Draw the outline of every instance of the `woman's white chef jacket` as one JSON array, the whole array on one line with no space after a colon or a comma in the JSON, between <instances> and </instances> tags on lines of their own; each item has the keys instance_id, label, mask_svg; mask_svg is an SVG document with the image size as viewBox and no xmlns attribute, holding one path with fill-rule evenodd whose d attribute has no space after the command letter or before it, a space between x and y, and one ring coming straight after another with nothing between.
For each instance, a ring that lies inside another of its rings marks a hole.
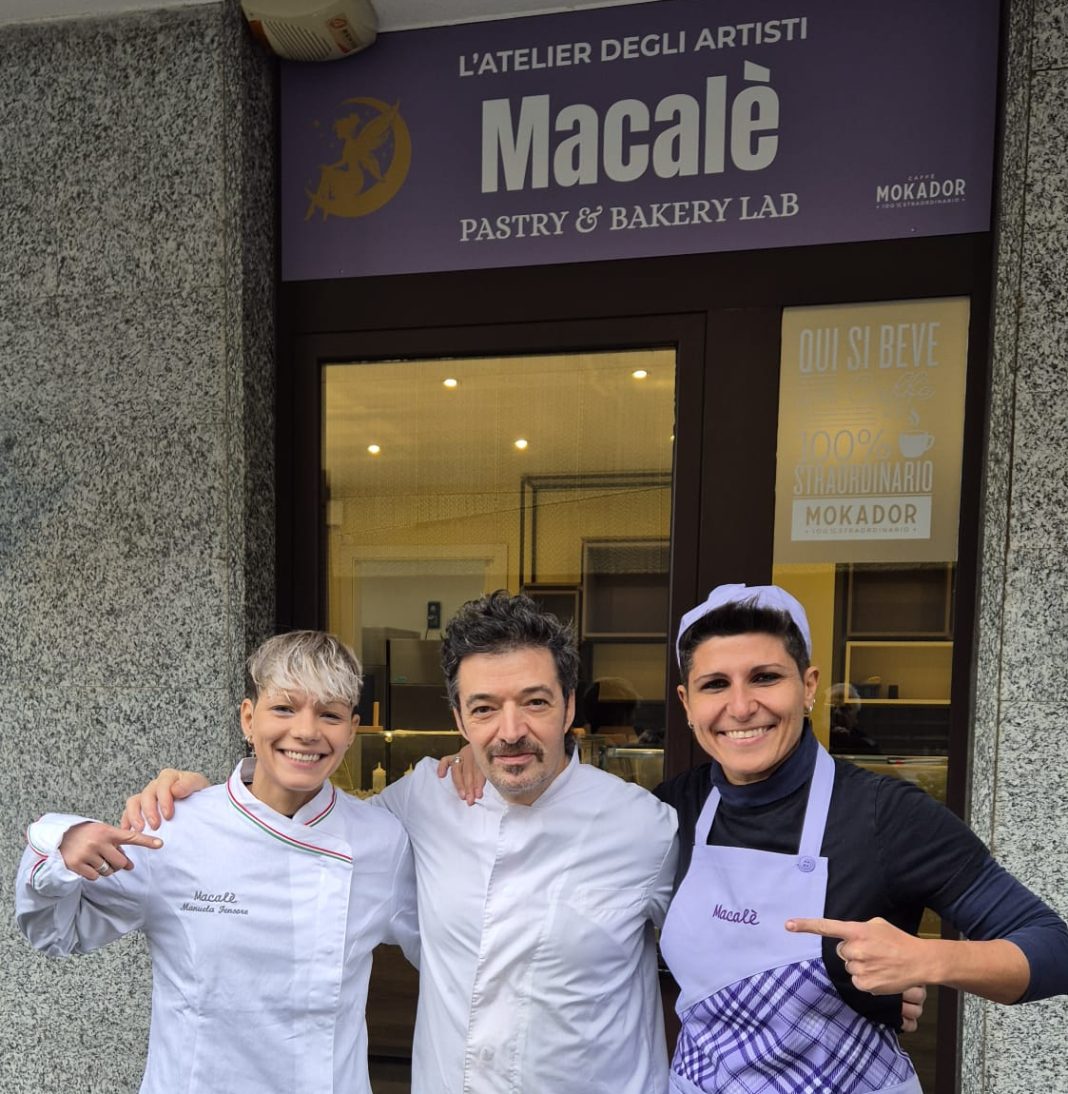
<instances>
[{"instance_id":1,"label":"woman's white chef jacket","mask_svg":"<svg viewBox=\"0 0 1068 1094\"><path fill-rule=\"evenodd\" d=\"M86 818L49 814L30 827L16 888L16 921L31 944L52 956L91 951L131 931L142 930L149 941L153 965L152 1020L142 1094L189 1094L224 1091L228 1094L370 1094L364 1016L372 948L380 942L398 942L412 959L417 957L413 864L405 832L392 816L326 786L290 820L258 801L241 781L239 765L227 783L193 796L159 832L163 849L127 848L136 867L90 883L66 868L57 849L66 829Z\"/></svg>"},{"instance_id":2,"label":"woman's white chef jacket","mask_svg":"<svg viewBox=\"0 0 1068 1094\"><path fill-rule=\"evenodd\" d=\"M481 801L471 807L457 797L449 779L438 779L435 760L423 760L411 775L390 786L379 798L406 825L415 855L422 940L419 1003L413 1055L412 1094L659 1094L667 1089L667 1064L653 928L662 922L672 891L677 853L675 812L645 791L574 758L532 806L511 805L488 783Z\"/></svg>"}]
</instances>

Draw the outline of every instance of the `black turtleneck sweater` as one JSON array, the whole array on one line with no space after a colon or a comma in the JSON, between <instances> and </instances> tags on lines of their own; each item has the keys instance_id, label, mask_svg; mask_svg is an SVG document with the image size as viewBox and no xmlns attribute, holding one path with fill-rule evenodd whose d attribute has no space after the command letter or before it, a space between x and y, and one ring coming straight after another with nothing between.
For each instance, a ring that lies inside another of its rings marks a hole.
<instances>
[{"instance_id":1,"label":"black turtleneck sweater","mask_svg":"<svg viewBox=\"0 0 1068 1094\"><path fill-rule=\"evenodd\" d=\"M825 917L861 921L881 916L909 933L916 933L925 907L931 908L971 939L1009 938L1022 948L1030 961L1033 976L1025 1000L1068 991L1068 929L1056 914L997 865L979 839L963 822L916 785L873 773L835 758L835 777L821 854L829 860ZM676 886L689 869L697 819L714 783L722 796L707 843L789 854L797 853L818 744L807 723L798 747L766 781L742 786L730 784L714 760L662 783L654 793L677 810L679 818L680 854ZM900 996L875 996L856 990L835 951L836 939L823 939L824 964L841 997L860 1014L897 1029L900 1025Z\"/></svg>"}]
</instances>

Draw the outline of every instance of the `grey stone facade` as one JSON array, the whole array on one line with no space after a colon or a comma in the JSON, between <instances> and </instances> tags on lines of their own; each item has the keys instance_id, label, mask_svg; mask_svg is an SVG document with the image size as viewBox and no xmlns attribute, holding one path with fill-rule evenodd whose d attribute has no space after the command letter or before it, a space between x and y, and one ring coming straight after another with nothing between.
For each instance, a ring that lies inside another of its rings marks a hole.
<instances>
[{"instance_id":1,"label":"grey stone facade","mask_svg":"<svg viewBox=\"0 0 1068 1094\"><path fill-rule=\"evenodd\" d=\"M1005 866L1024 880L1064 915L1068 915L1068 696L1064 675L1068 657L1068 201L1068 10L1062 0L1018 0L1011 5L1004 98L992 376L986 437L985 486L976 680L971 823ZM966 1007L961 1089L970 1094L1016 1091L1068 1091L1068 1000L1060 999L1022 1008L1004 1008L971 1000Z\"/></svg>"},{"instance_id":2,"label":"grey stone facade","mask_svg":"<svg viewBox=\"0 0 1068 1094\"><path fill-rule=\"evenodd\" d=\"M13 882L27 820L57 805L117 820L123 795L165 760L191 764L222 777L241 749L235 714L246 648L262 639L273 619L273 180L274 112L270 61L250 43L235 2L152 13L0 27L0 705L0 905L6 910L0 940L0 1089L6 1093L137 1090L144 1059L149 1008L149 968L141 941L129 940L82 961L46 962L30 951L11 926Z\"/></svg>"},{"instance_id":3,"label":"grey stone facade","mask_svg":"<svg viewBox=\"0 0 1068 1094\"><path fill-rule=\"evenodd\" d=\"M244 652L269 630L273 613L273 104L269 62L250 44L233 0L154 14L0 28L0 703L0 906L8 909L26 820L57 803L92 814L117 817L123 794L166 759L223 776L240 749L234 712ZM1012 0L1007 58L992 379L987 423L971 821L1002 862L1068 915L1068 701L1068 310L1068 17L1063 0ZM144 1058L150 981L143 945L131 939L81 961L46 962L29 951L7 921L0 935L0 1092L136 1091ZM968 1094L1068 1090L1068 1003L1060 1000L1021 1009L967 1004L961 1088Z\"/></svg>"}]
</instances>

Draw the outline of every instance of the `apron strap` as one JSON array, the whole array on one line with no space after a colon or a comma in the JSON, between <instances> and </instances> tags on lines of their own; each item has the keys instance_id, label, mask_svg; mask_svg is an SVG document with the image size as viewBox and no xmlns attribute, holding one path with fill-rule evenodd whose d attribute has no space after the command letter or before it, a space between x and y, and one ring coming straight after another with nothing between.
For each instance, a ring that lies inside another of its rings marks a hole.
<instances>
[{"instance_id":1,"label":"apron strap","mask_svg":"<svg viewBox=\"0 0 1068 1094\"><path fill-rule=\"evenodd\" d=\"M835 769L834 760L821 744L818 750L810 787L804 823L798 851L801 857L816 858L820 856L833 785Z\"/></svg>"},{"instance_id":2,"label":"apron strap","mask_svg":"<svg viewBox=\"0 0 1068 1094\"><path fill-rule=\"evenodd\" d=\"M699 816L695 828L695 846L702 846L707 844L708 838L720 799L720 791L713 785ZM709 778L711 781L711 769L709 769Z\"/></svg>"},{"instance_id":3,"label":"apron strap","mask_svg":"<svg viewBox=\"0 0 1068 1094\"><path fill-rule=\"evenodd\" d=\"M830 755L821 745L818 750L810 786L803 828L798 853L801 858L819 858L821 850L835 772L834 762ZM720 800L720 791L713 785L698 818L695 828L695 846L706 845Z\"/></svg>"}]
</instances>

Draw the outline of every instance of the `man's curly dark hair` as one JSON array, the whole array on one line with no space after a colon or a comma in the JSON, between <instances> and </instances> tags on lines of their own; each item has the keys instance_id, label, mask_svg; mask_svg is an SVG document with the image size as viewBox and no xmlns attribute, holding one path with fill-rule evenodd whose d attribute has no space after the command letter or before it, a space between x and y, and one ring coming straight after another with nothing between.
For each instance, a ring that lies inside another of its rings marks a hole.
<instances>
[{"instance_id":1,"label":"man's curly dark hair","mask_svg":"<svg viewBox=\"0 0 1068 1094\"><path fill-rule=\"evenodd\" d=\"M553 656L559 683L565 700L576 692L580 663L572 624L564 624L553 614L542 611L532 599L524 595L511 595L505 590L498 590L480 598L466 602L449 622L444 632L441 650L441 662L447 686L450 705L458 710L459 702L457 678L460 664L464 658L477 654L499 654L521 649L547 649Z\"/></svg>"}]
</instances>

